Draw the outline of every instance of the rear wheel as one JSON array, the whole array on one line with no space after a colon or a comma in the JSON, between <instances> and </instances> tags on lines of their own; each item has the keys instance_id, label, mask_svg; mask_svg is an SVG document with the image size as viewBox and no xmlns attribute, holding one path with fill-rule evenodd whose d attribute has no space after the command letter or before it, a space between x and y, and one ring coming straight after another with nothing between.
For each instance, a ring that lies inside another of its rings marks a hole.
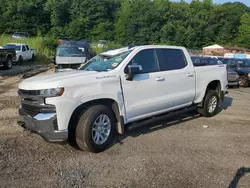
<instances>
[{"instance_id":1,"label":"rear wheel","mask_svg":"<svg viewBox=\"0 0 250 188\"><path fill-rule=\"evenodd\" d=\"M243 87L247 87L249 85L248 80L249 79L245 76L240 76L239 81L240 86Z\"/></svg>"},{"instance_id":2,"label":"rear wheel","mask_svg":"<svg viewBox=\"0 0 250 188\"><path fill-rule=\"evenodd\" d=\"M12 67L12 59L10 58L8 58L6 62L4 64L4 68L7 69L11 69Z\"/></svg>"},{"instance_id":3,"label":"rear wheel","mask_svg":"<svg viewBox=\"0 0 250 188\"><path fill-rule=\"evenodd\" d=\"M80 149L85 150L87 150L95 153L100 152L104 150L109 146L112 141L116 122L113 114L110 109L103 105L97 105L95 106L89 107L81 116L78 122L78 124L76 130L76 142Z\"/></svg>"},{"instance_id":4,"label":"rear wheel","mask_svg":"<svg viewBox=\"0 0 250 188\"><path fill-rule=\"evenodd\" d=\"M33 53L32 56L31 61L35 61L35 57Z\"/></svg>"},{"instance_id":5,"label":"rear wheel","mask_svg":"<svg viewBox=\"0 0 250 188\"><path fill-rule=\"evenodd\" d=\"M199 112L202 116L206 117L210 117L214 116L217 112L219 105L219 98L217 92L213 90L209 90L206 95L204 101L204 103L202 108L198 108L198 114Z\"/></svg>"},{"instance_id":6,"label":"rear wheel","mask_svg":"<svg viewBox=\"0 0 250 188\"><path fill-rule=\"evenodd\" d=\"M23 59L21 55L18 60L18 64L17 62L18 65L22 65L23 61Z\"/></svg>"}]
</instances>

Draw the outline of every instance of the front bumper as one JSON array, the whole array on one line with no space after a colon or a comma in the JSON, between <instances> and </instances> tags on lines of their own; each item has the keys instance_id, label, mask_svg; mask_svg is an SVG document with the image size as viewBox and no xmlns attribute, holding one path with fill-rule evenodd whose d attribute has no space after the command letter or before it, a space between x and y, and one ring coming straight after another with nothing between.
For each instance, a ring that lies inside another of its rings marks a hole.
<instances>
[{"instance_id":1,"label":"front bumper","mask_svg":"<svg viewBox=\"0 0 250 188\"><path fill-rule=\"evenodd\" d=\"M56 130L57 126L57 122L56 113L40 113L33 117L25 113L25 112L20 106L19 111L19 113L21 117L22 125L25 128L40 135L42 137L47 141L50 142L66 142L68 138L68 130Z\"/></svg>"},{"instance_id":2,"label":"front bumper","mask_svg":"<svg viewBox=\"0 0 250 188\"><path fill-rule=\"evenodd\" d=\"M239 81L228 81L228 86L239 86Z\"/></svg>"}]
</instances>

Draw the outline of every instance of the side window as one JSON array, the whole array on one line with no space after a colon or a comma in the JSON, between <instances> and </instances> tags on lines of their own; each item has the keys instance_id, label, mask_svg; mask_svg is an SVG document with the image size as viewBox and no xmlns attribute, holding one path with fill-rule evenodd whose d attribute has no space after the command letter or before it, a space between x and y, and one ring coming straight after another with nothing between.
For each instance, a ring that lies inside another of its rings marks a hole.
<instances>
[{"instance_id":1,"label":"side window","mask_svg":"<svg viewBox=\"0 0 250 188\"><path fill-rule=\"evenodd\" d=\"M235 60L231 60L228 64L229 67L236 67L236 61Z\"/></svg>"},{"instance_id":2,"label":"side window","mask_svg":"<svg viewBox=\"0 0 250 188\"><path fill-rule=\"evenodd\" d=\"M26 51L26 49L24 45L22 47L22 51Z\"/></svg>"},{"instance_id":3,"label":"side window","mask_svg":"<svg viewBox=\"0 0 250 188\"><path fill-rule=\"evenodd\" d=\"M155 49L150 49L146 50L143 50L137 53L133 58L128 65L140 65L142 66L142 70L141 73L146 73L155 72L159 71L158 65L156 61L154 50ZM125 71L126 73L126 70Z\"/></svg>"},{"instance_id":4,"label":"side window","mask_svg":"<svg viewBox=\"0 0 250 188\"><path fill-rule=\"evenodd\" d=\"M157 55L159 61L160 69L161 71L174 70L181 69L187 66L187 62L185 57L182 51L183 50L177 49L156 49Z\"/></svg>"},{"instance_id":5,"label":"side window","mask_svg":"<svg viewBox=\"0 0 250 188\"><path fill-rule=\"evenodd\" d=\"M208 61L208 65L218 65L218 60L217 60L214 58L209 58Z\"/></svg>"},{"instance_id":6,"label":"side window","mask_svg":"<svg viewBox=\"0 0 250 188\"><path fill-rule=\"evenodd\" d=\"M26 47L27 51L29 51L29 48L27 44Z\"/></svg>"},{"instance_id":7,"label":"side window","mask_svg":"<svg viewBox=\"0 0 250 188\"><path fill-rule=\"evenodd\" d=\"M209 63L207 59L201 59L201 63L205 65L209 65Z\"/></svg>"}]
</instances>

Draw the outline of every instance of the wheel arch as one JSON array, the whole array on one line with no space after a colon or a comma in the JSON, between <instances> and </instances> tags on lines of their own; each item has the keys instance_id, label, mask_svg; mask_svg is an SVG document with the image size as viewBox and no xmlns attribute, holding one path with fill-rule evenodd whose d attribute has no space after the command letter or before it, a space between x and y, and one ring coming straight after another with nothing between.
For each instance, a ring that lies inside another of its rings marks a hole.
<instances>
[{"instance_id":1,"label":"wheel arch","mask_svg":"<svg viewBox=\"0 0 250 188\"><path fill-rule=\"evenodd\" d=\"M70 140L75 139L75 131L77 123L78 122L81 115L83 113L90 107L96 105L104 105L108 107L112 112L117 122L116 129L118 133L123 134L124 132L124 117L120 115L120 112L118 102L113 99L109 98L105 98L103 99L98 99L90 101L87 102L80 105L75 109L71 115L68 126L69 136L69 138Z\"/></svg>"},{"instance_id":2,"label":"wheel arch","mask_svg":"<svg viewBox=\"0 0 250 188\"><path fill-rule=\"evenodd\" d=\"M10 59L12 60L13 59L13 55L11 54L7 54L6 58L6 62L9 58Z\"/></svg>"},{"instance_id":3,"label":"wheel arch","mask_svg":"<svg viewBox=\"0 0 250 188\"><path fill-rule=\"evenodd\" d=\"M203 99L198 105L198 107L203 107L204 101L205 98L208 91L212 90L216 91L219 97L220 101L223 101L224 100L224 96L220 93L222 93L221 90L222 92L221 84L220 80L214 80L210 82L207 84L207 85L205 93L203 97Z\"/></svg>"}]
</instances>

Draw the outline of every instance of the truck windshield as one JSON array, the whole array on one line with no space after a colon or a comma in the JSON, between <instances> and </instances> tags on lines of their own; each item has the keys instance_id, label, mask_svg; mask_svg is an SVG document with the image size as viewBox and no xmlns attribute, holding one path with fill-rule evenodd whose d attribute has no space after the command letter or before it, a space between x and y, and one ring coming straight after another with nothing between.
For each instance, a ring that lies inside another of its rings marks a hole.
<instances>
[{"instance_id":1,"label":"truck windshield","mask_svg":"<svg viewBox=\"0 0 250 188\"><path fill-rule=\"evenodd\" d=\"M21 46L19 45L10 44L6 44L2 47L5 49L15 49L16 51L20 51L21 50Z\"/></svg>"},{"instance_id":2,"label":"truck windshield","mask_svg":"<svg viewBox=\"0 0 250 188\"><path fill-rule=\"evenodd\" d=\"M56 56L65 57L84 57L86 56L84 52L80 49L77 47L70 47L66 46L68 47L58 47L57 49Z\"/></svg>"},{"instance_id":3,"label":"truck windshield","mask_svg":"<svg viewBox=\"0 0 250 188\"><path fill-rule=\"evenodd\" d=\"M107 71L112 70L119 66L122 61L130 54L132 50L130 50L111 57L107 57L100 54L94 57L85 64L79 68L79 70L92 71Z\"/></svg>"}]
</instances>

